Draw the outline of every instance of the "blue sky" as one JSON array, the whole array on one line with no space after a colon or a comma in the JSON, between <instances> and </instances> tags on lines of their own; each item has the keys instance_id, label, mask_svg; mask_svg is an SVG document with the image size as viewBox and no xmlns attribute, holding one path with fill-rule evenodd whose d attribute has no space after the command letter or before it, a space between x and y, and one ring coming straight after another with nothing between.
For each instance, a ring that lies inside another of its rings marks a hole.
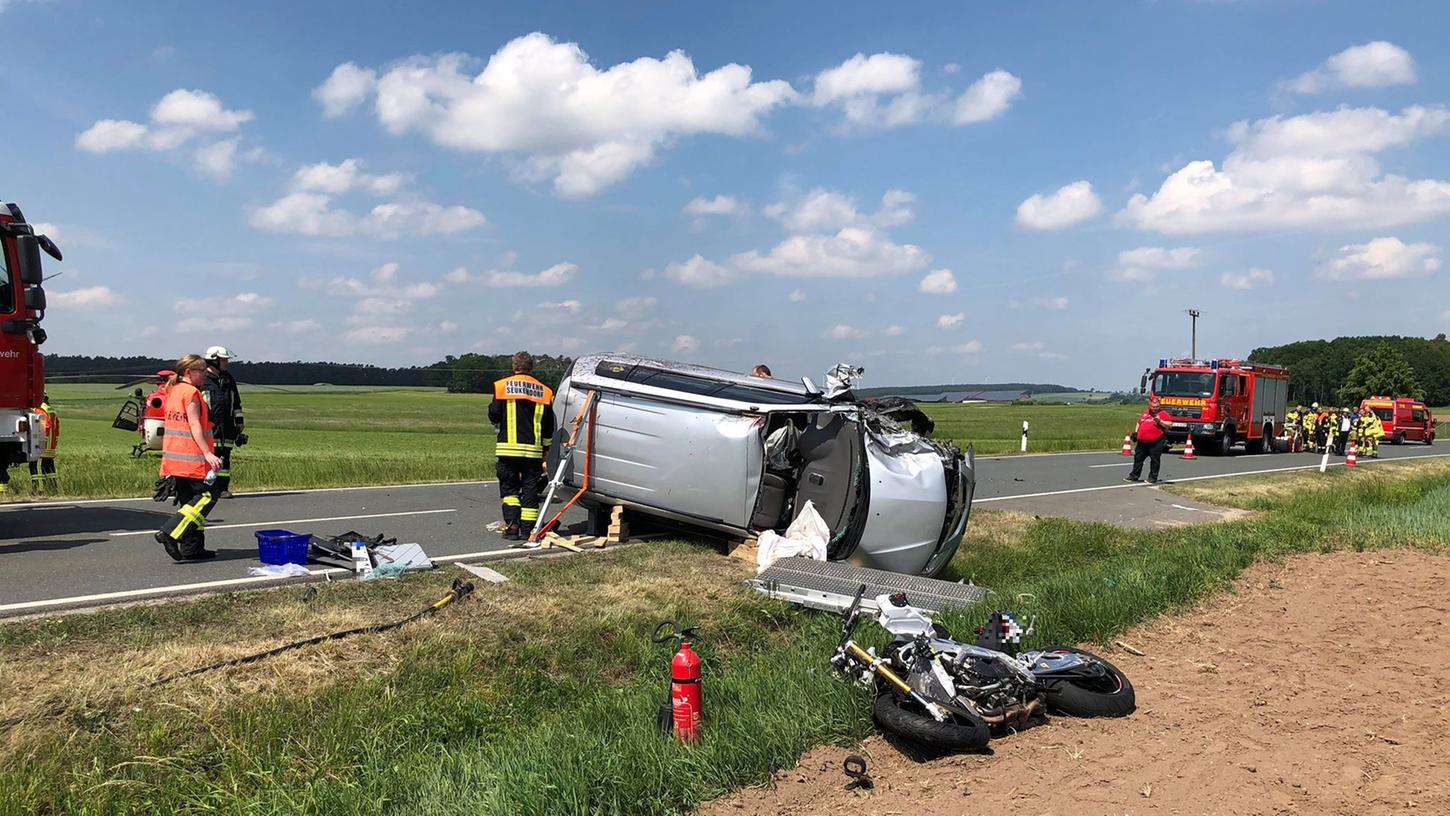
<instances>
[{"instance_id":1,"label":"blue sky","mask_svg":"<svg viewBox=\"0 0 1450 816\"><path fill-rule=\"evenodd\" d=\"M817 375L839 359L860 362L871 385L1018 379L1119 388L1159 357L1188 351L1188 307L1200 308L1199 350L1224 357L1291 340L1368 333L1432 335L1450 326L1443 261L1450 238L1450 8L1443 3L1139 2L1068 4L969 4L932 16L884 12L879 4L429 4L403 14L395 3L218 4L0 0L0 90L8 104L0 195L49 228L67 254L50 288L49 352L173 356L221 342L245 359L428 363L450 353L632 351L744 369L764 360L783 376Z\"/></svg>"}]
</instances>

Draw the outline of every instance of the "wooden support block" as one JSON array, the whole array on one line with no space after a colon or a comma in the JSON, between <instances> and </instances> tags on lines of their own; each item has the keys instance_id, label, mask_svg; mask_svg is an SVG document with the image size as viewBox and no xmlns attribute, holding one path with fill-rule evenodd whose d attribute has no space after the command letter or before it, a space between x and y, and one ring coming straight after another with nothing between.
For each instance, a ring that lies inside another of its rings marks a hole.
<instances>
[{"instance_id":1,"label":"wooden support block","mask_svg":"<svg viewBox=\"0 0 1450 816\"><path fill-rule=\"evenodd\" d=\"M582 552L582 549L569 540L550 531L543 539L541 543L543 547L558 547L575 552Z\"/></svg>"},{"instance_id":2,"label":"wooden support block","mask_svg":"<svg viewBox=\"0 0 1450 816\"><path fill-rule=\"evenodd\" d=\"M611 543L620 543L628 539L629 535L627 523L624 518L624 506L616 505L611 509L610 523L607 530L606 538Z\"/></svg>"},{"instance_id":3,"label":"wooden support block","mask_svg":"<svg viewBox=\"0 0 1450 816\"><path fill-rule=\"evenodd\" d=\"M726 544L728 556L753 564L757 562L758 550L758 540L754 537L742 540L731 541Z\"/></svg>"}]
</instances>

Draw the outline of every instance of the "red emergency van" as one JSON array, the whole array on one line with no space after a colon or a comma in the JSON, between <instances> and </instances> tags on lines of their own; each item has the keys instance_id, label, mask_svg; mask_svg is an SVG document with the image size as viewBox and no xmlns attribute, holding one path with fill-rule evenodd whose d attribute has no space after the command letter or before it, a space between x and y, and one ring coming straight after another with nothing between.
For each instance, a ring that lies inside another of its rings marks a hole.
<instances>
[{"instance_id":1,"label":"red emergency van","mask_svg":"<svg viewBox=\"0 0 1450 816\"><path fill-rule=\"evenodd\" d=\"M1384 439L1393 444L1401 444L1407 441L1422 442L1427 445L1432 444L1435 436L1433 415L1430 410L1423 402L1404 397L1372 396L1362 401L1361 408L1371 410L1381 421L1384 431Z\"/></svg>"}]
</instances>

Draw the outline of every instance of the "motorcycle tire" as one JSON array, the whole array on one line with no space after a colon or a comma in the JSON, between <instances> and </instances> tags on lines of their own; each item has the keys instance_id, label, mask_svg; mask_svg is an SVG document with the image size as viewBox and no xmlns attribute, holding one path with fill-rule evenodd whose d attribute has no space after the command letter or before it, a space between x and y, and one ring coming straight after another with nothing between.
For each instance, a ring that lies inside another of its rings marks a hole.
<instances>
[{"instance_id":1,"label":"motorcycle tire","mask_svg":"<svg viewBox=\"0 0 1450 816\"><path fill-rule=\"evenodd\" d=\"M1123 673L1106 660L1090 652L1069 647L1055 647L1046 651L1063 651L1087 656L1099 662L1107 672L1099 683L1088 684L1065 678L1048 683L1049 694L1046 699L1049 710L1075 717L1121 717L1132 713L1136 708L1135 692L1131 683Z\"/></svg>"},{"instance_id":2,"label":"motorcycle tire","mask_svg":"<svg viewBox=\"0 0 1450 816\"><path fill-rule=\"evenodd\" d=\"M968 720L955 714L948 722L939 722L923 711L913 702L902 697L891 688L887 687L878 690L873 709L874 719L878 726L909 741L929 748L947 751L979 751L986 747L990 739L990 732L986 722L975 718Z\"/></svg>"}]
</instances>

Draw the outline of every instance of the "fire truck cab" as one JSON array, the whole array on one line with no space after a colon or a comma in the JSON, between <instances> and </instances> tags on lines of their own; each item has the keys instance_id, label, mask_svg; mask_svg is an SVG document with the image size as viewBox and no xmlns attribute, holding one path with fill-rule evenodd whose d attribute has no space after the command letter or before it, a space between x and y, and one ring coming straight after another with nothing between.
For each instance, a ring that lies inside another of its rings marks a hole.
<instances>
[{"instance_id":1,"label":"fire truck cab","mask_svg":"<svg viewBox=\"0 0 1450 816\"><path fill-rule=\"evenodd\" d=\"M0 204L0 468L38 459L43 449L45 436L38 411L44 392L43 356L38 349L47 337L40 325L46 306L40 255L42 250L60 260L60 252L47 237L35 235L18 207L13 204Z\"/></svg>"},{"instance_id":2,"label":"fire truck cab","mask_svg":"<svg viewBox=\"0 0 1450 816\"><path fill-rule=\"evenodd\" d=\"M1145 374L1145 384L1175 421L1167 437L1182 442L1192 435L1195 447L1227 456L1240 441L1251 452L1273 453L1275 439L1282 433L1287 407L1288 369L1225 358L1211 360L1161 359L1157 368Z\"/></svg>"},{"instance_id":3,"label":"fire truck cab","mask_svg":"<svg viewBox=\"0 0 1450 816\"><path fill-rule=\"evenodd\" d=\"M1402 444L1406 441L1422 442L1427 445L1433 444L1435 433L1434 419L1430 410L1423 402L1406 397L1372 396L1362 400L1361 408L1371 410L1382 422L1385 440L1392 444Z\"/></svg>"}]
</instances>

